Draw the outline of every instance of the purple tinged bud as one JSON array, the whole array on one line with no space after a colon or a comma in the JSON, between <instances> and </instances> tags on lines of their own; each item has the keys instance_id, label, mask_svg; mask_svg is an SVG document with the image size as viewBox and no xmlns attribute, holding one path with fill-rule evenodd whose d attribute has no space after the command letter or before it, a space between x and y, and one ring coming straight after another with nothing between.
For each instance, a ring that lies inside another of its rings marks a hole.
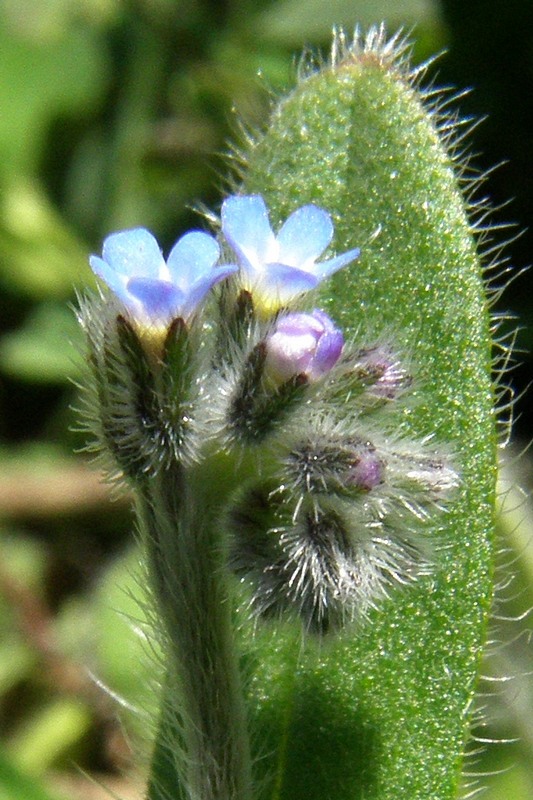
<instances>
[{"instance_id":1,"label":"purple tinged bud","mask_svg":"<svg viewBox=\"0 0 533 800\"><path fill-rule=\"evenodd\" d=\"M267 351L265 365L265 374L277 383L282 383L297 375L302 375L312 382L319 379L333 368L340 356L344 345L343 333L324 312L316 309L312 313L300 312L288 314L279 318L266 340Z\"/></svg>"},{"instance_id":2,"label":"purple tinged bud","mask_svg":"<svg viewBox=\"0 0 533 800\"><path fill-rule=\"evenodd\" d=\"M356 369L360 374L362 380L369 388L372 395L380 399L391 400L395 398L401 390L410 384L411 379L397 358L387 346L377 345L360 351L357 355L357 362Z\"/></svg>"},{"instance_id":3,"label":"purple tinged bud","mask_svg":"<svg viewBox=\"0 0 533 800\"><path fill-rule=\"evenodd\" d=\"M354 460L352 465L346 475L346 480L348 484L364 491L370 491L383 483L384 477L384 466L382 462L374 451L368 449L358 455Z\"/></svg>"}]
</instances>

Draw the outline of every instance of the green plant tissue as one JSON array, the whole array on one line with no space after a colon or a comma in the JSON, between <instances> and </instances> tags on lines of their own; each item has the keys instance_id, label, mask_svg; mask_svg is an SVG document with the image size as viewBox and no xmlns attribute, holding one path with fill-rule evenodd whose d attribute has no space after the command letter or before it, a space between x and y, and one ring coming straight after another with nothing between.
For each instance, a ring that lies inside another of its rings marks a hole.
<instances>
[{"instance_id":1,"label":"green plant tissue","mask_svg":"<svg viewBox=\"0 0 533 800\"><path fill-rule=\"evenodd\" d=\"M300 643L291 633L258 634L250 645L249 699L258 752L256 765L264 796L278 800L451 800L457 796L471 708L491 600L496 451L489 306L472 213L459 180L448 123L434 98L424 97L398 38L388 43L382 32L374 31L350 46L338 35L331 63L303 72L295 89L274 108L266 131L249 142L243 161L242 191L265 196L275 229L298 206L314 201L335 218L337 251L361 246L361 259L338 273L322 292L320 303L357 340L387 336L410 361L416 382L407 400L392 416L391 437L426 436L448 450L461 479L447 511L438 517L428 535L433 544L432 570L413 584L397 591L371 612L368 621L329 641Z\"/></svg>"}]
</instances>

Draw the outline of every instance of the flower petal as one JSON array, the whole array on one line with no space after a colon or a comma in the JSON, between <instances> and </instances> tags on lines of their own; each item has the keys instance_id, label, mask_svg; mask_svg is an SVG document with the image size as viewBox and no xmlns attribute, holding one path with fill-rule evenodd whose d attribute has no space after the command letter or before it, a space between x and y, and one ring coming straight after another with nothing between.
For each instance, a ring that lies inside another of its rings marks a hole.
<instances>
[{"instance_id":1,"label":"flower petal","mask_svg":"<svg viewBox=\"0 0 533 800\"><path fill-rule=\"evenodd\" d=\"M324 332L317 345L312 367L312 373L313 377L318 377L330 371L340 357L344 344L344 338L343 333L338 329L334 328L331 330Z\"/></svg>"},{"instance_id":2,"label":"flower petal","mask_svg":"<svg viewBox=\"0 0 533 800\"><path fill-rule=\"evenodd\" d=\"M358 258L360 254L360 248L355 248L327 261L321 262L316 264L313 271L318 281L321 281L333 274L344 266Z\"/></svg>"},{"instance_id":3,"label":"flower petal","mask_svg":"<svg viewBox=\"0 0 533 800\"><path fill-rule=\"evenodd\" d=\"M312 332L302 332L295 334L288 334L281 331L275 331L267 341L267 355L266 368L272 377L279 381L285 381L298 374L306 374L313 362L316 345L316 338Z\"/></svg>"},{"instance_id":4,"label":"flower petal","mask_svg":"<svg viewBox=\"0 0 533 800\"><path fill-rule=\"evenodd\" d=\"M257 194L248 196L231 196L224 201L221 211L222 230L228 242L237 254L247 263L244 264L254 271L260 271L265 261L276 259L276 239L270 226L267 209L263 198Z\"/></svg>"},{"instance_id":5,"label":"flower petal","mask_svg":"<svg viewBox=\"0 0 533 800\"><path fill-rule=\"evenodd\" d=\"M213 286L230 275L238 271L237 265L226 265L219 268L212 268L209 273L198 279L190 288L183 303L182 312L184 318L186 318L195 311L197 307L203 300L205 296Z\"/></svg>"},{"instance_id":6,"label":"flower petal","mask_svg":"<svg viewBox=\"0 0 533 800\"><path fill-rule=\"evenodd\" d=\"M200 231L191 231L180 238L173 247L168 257L167 264L171 280L185 292L200 278L211 271L220 255L220 247L214 238L208 234Z\"/></svg>"},{"instance_id":7,"label":"flower petal","mask_svg":"<svg viewBox=\"0 0 533 800\"><path fill-rule=\"evenodd\" d=\"M256 297L258 294L266 305L283 305L299 295L316 287L318 280L313 274L284 264L272 263L266 265L261 281L248 287Z\"/></svg>"},{"instance_id":8,"label":"flower petal","mask_svg":"<svg viewBox=\"0 0 533 800\"><path fill-rule=\"evenodd\" d=\"M130 230L123 231L110 235L105 239L103 247L103 258L114 271L127 277L142 276L146 278L157 278L165 263L156 240L150 232L142 227Z\"/></svg>"},{"instance_id":9,"label":"flower petal","mask_svg":"<svg viewBox=\"0 0 533 800\"><path fill-rule=\"evenodd\" d=\"M136 300L140 301L147 316L154 320L167 320L180 314L184 298L183 292L170 282L142 277L134 277L128 281L127 289L129 294Z\"/></svg>"},{"instance_id":10,"label":"flower petal","mask_svg":"<svg viewBox=\"0 0 533 800\"><path fill-rule=\"evenodd\" d=\"M330 243L333 236L333 226L330 215L324 210L312 204L309 204L298 209L291 214L283 225L277 236L280 249L278 258L281 262L295 266L302 266L309 261L315 261L322 253Z\"/></svg>"},{"instance_id":11,"label":"flower petal","mask_svg":"<svg viewBox=\"0 0 533 800\"><path fill-rule=\"evenodd\" d=\"M327 333L339 331L335 324L329 315L325 312L320 309L316 308L312 310L312 316L321 327L321 330Z\"/></svg>"},{"instance_id":12,"label":"flower petal","mask_svg":"<svg viewBox=\"0 0 533 800\"><path fill-rule=\"evenodd\" d=\"M106 283L109 288L122 302L127 303L128 297L127 286L127 277L119 274L106 262L99 257L94 255L89 258L90 266L96 276Z\"/></svg>"},{"instance_id":13,"label":"flower petal","mask_svg":"<svg viewBox=\"0 0 533 800\"><path fill-rule=\"evenodd\" d=\"M276 332L291 335L299 335L303 333L307 334L311 333L317 341L323 335L325 328L323 321L319 318L315 309L312 314L305 312L294 312L281 317L276 322ZM333 325L330 319L324 312L322 316L327 319L328 325Z\"/></svg>"}]
</instances>

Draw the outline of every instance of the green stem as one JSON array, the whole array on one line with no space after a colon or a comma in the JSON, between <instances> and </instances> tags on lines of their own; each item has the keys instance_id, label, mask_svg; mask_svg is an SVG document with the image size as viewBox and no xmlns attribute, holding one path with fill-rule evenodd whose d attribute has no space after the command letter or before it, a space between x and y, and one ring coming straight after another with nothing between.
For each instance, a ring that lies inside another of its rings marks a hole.
<instances>
[{"instance_id":1,"label":"green stem","mask_svg":"<svg viewBox=\"0 0 533 800\"><path fill-rule=\"evenodd\" d=\"M221 484L203 468L188 474L176 466L147 482L139 508L139 515L146 533L152 583L158 608L165 627L165 641L168 658L168 687L158 745L154 754L153 771L160 770L162 775L152 774L148 796L149 800L159 799L164 785L166 798L181 798L184 791L177 786L178 776L190 800L248 800L251 795L251 774L248 738L236 648L231 627L231 610L223 566L223 544L221 534L221 495L215 488ZM176 769L175 787L170 787L172 761Z\"/></svg>"},{"instance_id":2,"label":"green stem","mask_svg":"<svg viewBox=\"0 0 533 800\"><path fill-rule=\"evenodd\" d=\"M186 800L186 795L182 777L179 773L179 764L176 755L179 751L181 736L180 728L171 705L172 689L167 688L172 685L168 681L164 687L162 701L161 715L156 735L152 756L147 791L147 800Z\"/></svg>"}]
</instances>

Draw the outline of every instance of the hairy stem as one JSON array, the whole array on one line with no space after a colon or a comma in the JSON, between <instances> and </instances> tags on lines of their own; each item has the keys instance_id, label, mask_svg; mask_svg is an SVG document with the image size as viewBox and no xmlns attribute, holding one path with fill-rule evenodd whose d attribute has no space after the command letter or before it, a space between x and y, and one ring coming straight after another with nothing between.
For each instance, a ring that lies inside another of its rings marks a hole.
<instances>
[{"instance_id":1,"label":"hairy stem","mask_svg":"<svg viewBox=\"0 0 533 800\"><path fill-rule=\"evenodd\" d=\"M158 608L165 627L164 631L168 662L168 685L160 737L164 737L173 729L172 742L158 741L153 764L153 771L162 770L161 782L166 784L165 796L172 798L188 797L192 800L248 800L251 795L250 757L236 648L231 627L231 607L226 586L220 518L221 481L204 469L188 474L176 466L147 482L139 508L139 515L146 534L152 583ZM157 774L152 774L148 798L152 800L161 797L162 788ZM172 778L168 775L173 762L176 772L174 788L169 795Z\"/></svg>"}]
</instances>

